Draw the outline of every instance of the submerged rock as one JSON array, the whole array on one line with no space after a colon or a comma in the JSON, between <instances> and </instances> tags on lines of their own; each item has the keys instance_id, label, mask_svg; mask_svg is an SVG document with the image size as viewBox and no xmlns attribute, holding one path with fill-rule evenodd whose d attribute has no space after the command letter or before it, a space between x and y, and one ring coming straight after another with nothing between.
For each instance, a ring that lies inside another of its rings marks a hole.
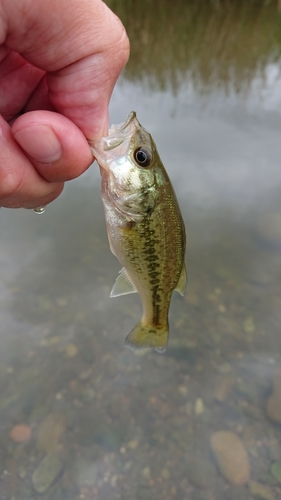
<instances>
[{"instance_id":1,"label":"submerged rock","mask_svg":"<svg viewBox=\"0 0 281 500\"><path fill-rule=\"evenodd\" d=\"M55 481L62 471L63 467L63 463L57 455L46 455L34 471L32 477L32 483L34 488L36 492L41 493L45 493Z\"/></svg>"},{"instance_id":2,"label":"submerged rock","mask_svg":"<svg viewBox=\"0 0 281 500\"><path fill-rule=\"evenodd\" d=\"M268 398L266 406L266 413L269 419L277 423L281 424L281 368L278 368L273 375L273 380L272 382L273 386L272 395Z\"/></svg>"},{"instance_id":3,"label":"submerged rock","mask_svg":"<svg viewBox=\"0 0 281 500\"><path fill-rule=\"evenodd\" d=\"M217 462L219 470L224 478L233 485L242 485L247 483L250 478L250 465L247 453L243 443L239 437L234 433L230 431L220 431L213 434L211 438L211 447Z\"/></svg>"},{"instance_id":4,"label":"submerged rock","mask_svg":"<svg viewBox=\"0 0 281 500\"><path fill-rule=\"evenodd\" d=\"M16 442L21 443L29 440L31 437L32 432L30 426L23 424L19 424L15 426L11 429L10 435L11 439Z\"/></svg>"},{"instance_id":5,"label":"submerged rock","mask_svg":"<svg viewBox=\"0 0 281 500\"><path fill-rule=\"evenodd\" d=\"M258 499L263 500L275 500L275 496L273 494L271 489L267 486L262 484L255 481L250 481L249 486L250 491L253 496Z\"/></svg>"},{"instance_id":6,"label":"submerged rock","mask_svg":"<svg viewBox=\"0 0 281 500\"><path fill-rule=\"evenodd\" d=\"M214 395L215 400L220 403L224 402L227 398L231 390L232 382L232 380L228 377L224 377L219 379L215 388Z\"/></svg>"},{"instance_id":7,"label":"submerged rock","mask_svg":"<svg viewBox=\"0 0 281 500\"><path fill-rule=\"evenodd\" d=\"M204 403L202 399L203 398L197 398L195 402L194 409L194 411L195 415L199 416L200 415L205 411Z\"/></svg>"},{"instance_id":8,"label":"submerged rock","mask_svg":"<svg viewBox=\"0 0 281 500\"><path fill-rule=\"evenodd\" d=\"M247 333L251 333L255 331L255 326L254 321L252 317L249 317L245 319L243 323L243 330Z\"/></svg>"},{"instance_id":9,"label":"submerged rock","mask_svg":"<svg viewBox=\"0 0 281 500\"><path fill-rule=\"evenodd\" d=\"M49 413L40 424L38 430L37 436L37 440L36 444L38 449L43 451L47 453L52 453L56 451L59 442L65 430L66 423L64 415L57 413Z\"/></svg>"},{"instance_id":10,"label":"submerged rock","mask_svg":"<svg viewBox=\"0 0 281 500\"><path fill-rule=\"evenodd\" d=\"M274 478L280 483L281 483L281 461L277 461L272 464L270 471Z\"/></svg>"}]
</instances>

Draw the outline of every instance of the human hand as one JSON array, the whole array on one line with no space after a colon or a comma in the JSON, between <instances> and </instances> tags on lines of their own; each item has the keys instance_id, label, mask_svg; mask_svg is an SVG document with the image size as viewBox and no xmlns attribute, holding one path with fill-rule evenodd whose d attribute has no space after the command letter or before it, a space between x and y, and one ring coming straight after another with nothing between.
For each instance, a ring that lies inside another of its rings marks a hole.
<instances>
[{"instance_id":1,"label":"human hand","mask_svg":"<svg viewBox=\"0 0 281 500\"><path fill-rule=\"evenodd\" d=\"M34 208L48 204L62 192L64 182L83 174L93 160L87 139L93 140L100 137L108 131L108 105L113 88L120 72L126 63L129 55L129 43L124 29L120 21L101 0L14 0L0 0L0 206L12 208Z\"/></svg>"}]
</instances>

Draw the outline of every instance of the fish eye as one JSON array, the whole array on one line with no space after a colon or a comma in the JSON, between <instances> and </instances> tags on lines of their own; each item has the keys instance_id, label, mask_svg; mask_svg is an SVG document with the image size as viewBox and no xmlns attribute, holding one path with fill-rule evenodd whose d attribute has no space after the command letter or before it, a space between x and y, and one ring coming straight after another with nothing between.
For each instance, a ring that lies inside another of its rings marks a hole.
<instances>
[{"instance_id":1,"label":"fish eye","mask_svg":"<svg viewBox=\"0 0 281 500\"><path fill-rule=\"evenodd\" d=\"M138 165L142 167L146 167L150 165L152 160L152 156L150 152L146 149L143 147L138 147L134 152L134 158Z\"/></svg>"}]
</instances>

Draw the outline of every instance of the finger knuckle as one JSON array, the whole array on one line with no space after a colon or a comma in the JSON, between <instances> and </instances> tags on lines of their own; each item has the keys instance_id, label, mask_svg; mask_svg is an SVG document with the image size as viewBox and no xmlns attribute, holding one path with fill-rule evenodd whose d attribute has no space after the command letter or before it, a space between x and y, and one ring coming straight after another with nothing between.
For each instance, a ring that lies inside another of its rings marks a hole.
<instances>
[{"instance_id":1,"label":"finger knuckle","mask_svg":"<svg viewBox=\"0 0 281 500\"><path fill-rule=\"evenodd\" d=\"M0 200L13 197L13 196L21 190L22 178L21 176L17 175L16 176L14 171L10 171L6 169L0 169Z\"/></svg>"}]
</instances>

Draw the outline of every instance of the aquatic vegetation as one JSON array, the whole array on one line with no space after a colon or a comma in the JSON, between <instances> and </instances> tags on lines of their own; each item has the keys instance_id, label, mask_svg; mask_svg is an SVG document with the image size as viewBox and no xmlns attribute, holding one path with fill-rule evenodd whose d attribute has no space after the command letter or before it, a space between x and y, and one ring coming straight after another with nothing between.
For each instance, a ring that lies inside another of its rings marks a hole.
<instances>
[{"instance_id":1,"label":"aquatic vegetation","mask_svg":"<svg viewBox=\"0 0 281 500\"><path fill-rule=\"evenodd\" d=\"M152 0L122 0L106 0L108 4L122 20L127 30L131 43L131 57L124 73L125 78L134 82L141 80L152 89L172 89L175 93L182 82L190 81L199 92L206 92L222 87L227 92L233 90L240 92L247 90L252 81L258 74L263 75L266 65L270 62L279 62L281 53L281 18L276 1L246 1L212 0L204 2L189 0Z\"/></svg>"}]
</instances>

